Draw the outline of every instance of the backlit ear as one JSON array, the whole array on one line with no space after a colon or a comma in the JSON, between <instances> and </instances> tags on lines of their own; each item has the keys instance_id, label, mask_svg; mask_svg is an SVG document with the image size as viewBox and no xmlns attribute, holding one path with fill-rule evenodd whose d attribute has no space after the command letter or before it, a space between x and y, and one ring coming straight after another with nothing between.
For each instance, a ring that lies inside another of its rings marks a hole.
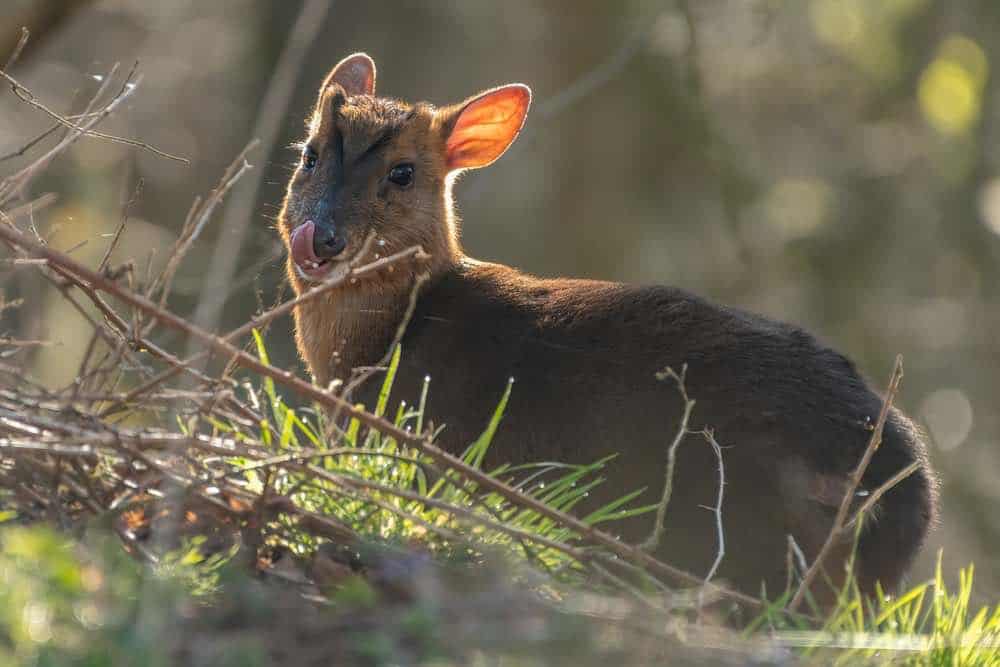
<instances>
[{"instance_id":1,"label":"backlit ear","mask_svg":"<svg viewBox=\"0 0 1000 667\"><path fill-rule=\"evenodd\" d=\"M341 60L329 73L321 89L321 94L331 85L335 83L343 87L348 96L361 95L373 95L375 90L376 70L374 61L365 53L355 53Z\"/></svg>"},{"instance_id":2,"label":"backlit ear","mask_svg":"<svg viewBox=\"0 0 1000 667\"><path fill-rule=\"evenodd\" d=\"M447 116L443 126L446 136L447 170L483 167L498 159L514 141L523 126L531 100L531 90L523 84L511 84L486 91L444 112Z\"/></svg>"}]
</instances>

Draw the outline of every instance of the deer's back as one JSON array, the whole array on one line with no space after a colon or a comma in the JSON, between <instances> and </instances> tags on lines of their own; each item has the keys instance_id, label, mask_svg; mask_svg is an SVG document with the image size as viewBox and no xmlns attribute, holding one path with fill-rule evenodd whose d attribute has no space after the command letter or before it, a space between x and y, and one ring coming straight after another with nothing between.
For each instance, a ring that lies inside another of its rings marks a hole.
<instances>
[{"instance_id":1,"label":"deer's back","mask_svg":"<svg viewBox=\"0 0 1000 667\"><path fill-rule=\"evenodd\" d=\"M498 265L463 266L434 283L420 300L404 338L402 383L417 382L431 374L429 414L448 427L441 443L460 448L481 431L511 377L515 381L503 430L528 440L511 450L498 449L497 456L522 459L558 457L557 443L530 434L575 432L585 425L589 438L583 434L566 451L602 453L629 445L629 432L671 434L680 415L681 401L674 382L657 380L656 373L668 366L679 372L686 363L688 393L698 402L693 427L709 426L734 446L737 433L773 428L802 439L796 450L825 453L818 461L839 470L841 458L854 463L882 402L864 383L851 363L798 328L711 303L680 289L656 286L642 287L595 281L534 279ZM611 441L595 442L601 434Z\"/></svg>"}]
</instances>

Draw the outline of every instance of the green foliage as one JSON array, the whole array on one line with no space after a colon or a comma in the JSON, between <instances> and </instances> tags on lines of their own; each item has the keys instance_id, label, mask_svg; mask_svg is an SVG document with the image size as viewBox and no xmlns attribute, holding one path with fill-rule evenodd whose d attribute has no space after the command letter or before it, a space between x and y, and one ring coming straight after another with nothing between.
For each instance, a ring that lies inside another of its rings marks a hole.
<instances>
[{"instance_id":1,"label":"green foliage","mask_svg":"<svg viewBox=\"0 0 1000 667\"><path fill-rule=\"evenodd\" d=\"M254 403L266 403L267 419L261 421L258 433L242 433L236 424L215 424L216 428L240 438L268 443L278 451L301 455L303 462L313 462L335 478L319 478L308 473L282 472L269 480L275 491L288 496L306 510L338 519L368 539L398 543L419 542L438 554L470 556L470 545L477 551L528 553L535 564L549 570L572 571L575 565L560 551L546 547L533 548L490 526L491 522L560 542L574 539L571 532L533 510L515 507L490 489L480 489L454 472L438 470L426 456L352 420L341 433L324 410L317 407L295 409L286 403L271 380L264 379L262 396L248 385L244 385ZM503 465L489 471L493 477L517 484L525 493L553 508L569 512L605 480L599 475L611 457L584 466L550 463L513 466ZM430 381L426 380L415 408L400 400L396 411L390 410L390 400L402 352L396 345L384 375L372 414L389 420L398 428L433 438L436 433L425 432L425 409ZM496 407L481 435L469 445L461 458L468 465L482 469L514 386L512 379L507 382ZM629 493L584 517L591 525L617 520L650 511L654 507L629 507L642 490ZM297 536L290 546L302 554L315 546L315 539L288 522L283 528L286 533ZM349 492L334 480L337 476L364 481L368 486L361 492ZM259 467L245 461L248 484L263 485ZM267 364L267 352L262 336L254 332L257 354ZM471 544L458 544L447 535L460 534ZM470 513L484 520L470 519Z\"/></svg>"},{"instance_id":2,"label":"green foliage","mask_svg":"<svg viewBox=\"0 0 1000 667\"><path fill-rule=\"evenodd\" d=\"M201 534L183 540L180 548L166 552L157 564L155 570L159 576L178 581L195 597L211 596L219 591L219 577L221 569L227 565L238 549L238 545L234 544L228 551L205 554L206 537Z\"/></svg>"},{"instance_id":3,"label":"green foliage","mask_svg":"<svg viewBox=\"0 0 1000 667\"><path fill-rule=\"evenodd\" d=\"M107 536L82 543L61 536L42 526L31 527L9 526L0 531L0 667L28 665L69 667L75 665L172 665L163 649L163 638L177 617L194 602L188 595L201 589L200 561L181 554L165 568L146 569L123 553L118 543ZM234 646L233 658L243 653L239 646ZM232 661L220 664L244 664Z\"/></svg>"},{"instance_id":4,"label":"green foliage","mask_svg":"<svg viewBox=\"0 0 1000 667\"><path fill-rule=\"evenodd\" d=\"M940 551L934 578L892 597L880 595L876 604L861 595L855 582L849 581L839 592L835 608L824 615L825 620L819 630L807 619L790 617L780 612L788 600L788 594L778 599L746 629L748 636L768 626L772 638L780 644L802 648L802 655L824 664L884 664L920 666L983 667L1000 665L1000 605L979 607L972 615L974 565L960 570L958 590L950 591L944 579Z\"/></svg>"},{"instance_id":5,"label":"green foliage","mask_svg":"<svg viewBox=\"0 0 1000 667\"><path fill-rule=\"evenodd\" d=\"M579 660L602 651L588 640L581 621L540 607L505 583L501 572L480 568L452 582L444 570L422 573L430 591L404 603L389 603L363 579L353 578L325 604L317 604L287 585L255 579L236 564L217 568L183 552L167 567L145 567L124 554L117 539L102 525L93 525L82 541L59 535L44 526L10 526L0 532L0 667L86 667L195 665L233 667L293 664L320 665L379 665L424 664L427 659L443 667L469 664L462 656L488 647L498 655L525 656L524 665L584 664ZM514 607L535 615L526 627L503 626ZM214 571L218 594L201 596L199 579L206 569ZM500 595L498 605L483 593ZM289 655L304 662L288 663ZM480 598L470 606L467 597Z\"/></svg>"}]
</instances>

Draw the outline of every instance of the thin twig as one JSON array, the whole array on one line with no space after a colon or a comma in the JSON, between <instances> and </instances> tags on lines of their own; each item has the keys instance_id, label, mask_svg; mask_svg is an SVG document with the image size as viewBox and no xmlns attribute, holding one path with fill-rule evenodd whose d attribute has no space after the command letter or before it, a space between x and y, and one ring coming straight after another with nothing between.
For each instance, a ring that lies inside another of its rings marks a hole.
<instances>
[{"instance_id":1,"label":"thin twig","mask_svg":"<svg viewBox=\"0 0 1000 667\"><path fill-rule=\"evenodd\" d=\"M828 535L818 554L804 575L797 591L787 606L790 611L797 611L808 594L814 581L822 569L823 562L842 537L850 507L856 495L857 490L871 460L881 443L884 427L903 376L902 356L898 354L882 406L868 444L858 464L849 476L846 490Z\"/></svg>"},{"instance_id":2,"label":"thin twig","mask_svg":"<svg viewBox=\"0 0 1000 667\"><path fill-rule=\"evenodd\" d=\"M0 216L4 221L12 223L22 217L31 217L37 212L46 208L52 204L57 200L57 196L53 193L46 193L20 205L9 208L0 212Z\"/></svg>"},{"instance_id":3,"label":"thin twig","mask_svg":"<svg viewBox=\"0 0 1000 667\"><path fill-rule=\"evenodd\" d=\"M148 292L151 296L158 288L161 292L159 301L160 307L164 306L169 295L175 274L182 261L199 236L218 205L235 185L252 167L247 161L247 155L259 145L258 140L251 140L241 151L225 171L219 184L205 200L197 199L171 252L166 265L160 275L149 288Z\"/></svg>"},{"instance_id":4,"label":"thin twig","mask_svg":"<svg viewBox=\"0 0 1000 667\"><path fill-rule=\"evenodd\" d=\"M347 272L333 273L322 282L296 297L254 317L249 321L221 337L223 342L232 342L251 333L255 329L260 329L270 322L289 313L297 307L313 300L355 278L359 278L409 259L420 262L426 261L428 257L419 246L414 246L363 266L349 268ZM204 349L181 361L172 355L168 358L165 352L162 357L173 366L133 390L120 402L105 409L99 416L105 416L116 410L126 403L134 400L140 395L153 389L182 372L189 372L202 381L210 381L209 378L193 367L194 363L212 352Z\"/></svg>"},{"instance_id":5,"label":"thin twig","mask_svg":"<svg viewBox=\"0 0 1000 667\"><path fill-rule=\"evenodd\" d=\"M690 399L685 386L685 380L687 368L686 363L679 374L669 367L655 375L659 380L672 379L676 383L683 402L682 416L676 433L667 450L667 460L665 468L664 485L662 496L658 504L652 534L640 545L645 551L654 552L659 547L665 527L666 514L672 493L677 450L688 432L690 417L695 404L694 400Z\"/></svg>"},{"instance_id":6,"label":"thin twig","mask_svg":"<svg viewBox=\"0 0 1000 667\"><path fill-rule=\"evenodd\" d=\"M350 401L357 388L373 376L377 372L385 370L397 349L401 345L403 337L415 311L420 290L430 277L429 273L423 272L416 277L411 288L407 306L398 324L394 335L382 358L373 365L364 369L347 383L342 392L342 396L345 401ZM331 420L334 424L339 422L339 413L335 413Z\"/></svg>"},{"instance_id":7,"label":"thin twig","mask_svg":"<svg viewBox=\"0 0 1000 667\"><path fill-rule=\"evenodd\" d=\"M130 211L141 195L144 183L141 177L138 181L131 197L122 204L122 211L119 224L109 244L101 261L98 266L98 271L103 272L107 266L110 258L117 246L128 221Z\"/></svg>"},{"instance_id":8,"label":"thin twig","mask_svg":"<svg viewBox=\"0 0 1000 667\"><path fill-rule=\"evenodd\" d=\"M786 589L790 591L792 581L796 574L796 565L798 568L798 575L800 576L808 570L808 564L804 554L792 534L787 534L787 554L786 558L787 578Z\"/></svg>"},{"instance_id":9,"label":"thin twig","mask_svg":"<svg viewBox=\"0 0 1000 667\"><path fill-rule=\"evenodd\" d=\"M702 432L703 437L707 440L717 458L718 484L716 502L714 506L709 508L715 516L715 521L717 536L717 549L715 558L705 577L705 583L710 582L715 575L725 555L725 541L722 514L722 508L726 481L722 450L712 431L706 428ZM699 607L703 604L704 586L699 592Z\"/></svg>"},{"instance_id":10,"label":"thin twig","mask_svg":"<svg viewBox=\"0 0 1000 667\"><path fill-rule=\"evenodd\" d=\"M0 77L8 81L14 93L20 100L41 111L60 124L67 128L83 135L125 145L144 150L173 161L189 164L189 159L168 153L142 141L117 136L93 130L88 127L78 125L68 118L56 112L38 100L30 90L21 84L4 70L0 70Z\"/></svg>"},{"instance_id":11,"label":"thin twig","mask_svg":"<svg viewBox=\"0 0 1000 667\"><path fill-rule=\"evenodd\" d=\"M56 123L23 144L19 148L0 156L0 162L6 161L20 157L24 155L35 146L40 143L60 129L63 125Z\"/></svg>"},{"instance_id":12,"label":"thin twig","mask_svg":"<svg viewBox=\"0 0 1000 667\"><path fill-rule=\"evenodd\" d=\"M7 177L0 181L0 205L5 204L13 192L20 190L38 173L42 170L57 156L61 154L80 138L84 133L97 125L127 99L137 89L139 81L133 79L134 70L127 75L119 93L115 96L96 113L90 114L93 108L109 87L120 66L115 64L108 75L103 78L96 92L87 105L83 115L89 119L76 129L70 131L59 142L30 164L14 174Z\"/></svg>"},{"instance_id":13,"label":"thin twig","mask_svg":"<svg viewBox=\"0 0 1000 667\"><path fill-rule=\"evenodd\" d=\"M24 49L30 37L30 32L27 27L22 26L20 30L20 34L17 42L12 52L9 56L3 68L4 72L8 70L16 63Z\"/></svg>"},{"instance_id":14,"label":"thin twig","mask_svg":"<svg viewBox=\"0 0 1000 667\"><path fill-rule=\"evenodd\" d=\"M851 531L858 521L874 508L876 504L882 497L887 492L899 484L922 467L923 463L919 460L913 462L898 472L881 485L873 492L869 496L859 508L852 519L845 524L844 531Z\"/></svg>"}]
</instances>

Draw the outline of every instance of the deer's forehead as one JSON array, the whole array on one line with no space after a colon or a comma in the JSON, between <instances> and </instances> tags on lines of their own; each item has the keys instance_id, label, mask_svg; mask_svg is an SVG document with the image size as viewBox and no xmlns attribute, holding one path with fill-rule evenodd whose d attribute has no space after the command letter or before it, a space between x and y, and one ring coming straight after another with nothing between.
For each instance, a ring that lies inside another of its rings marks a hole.
<instances>
[{"instance_id":1,"label":"deer's forehead","mask_svg":"<svg viewBox=\"0 0 1000 667\"><path fill-rule=\"evenodd\" d=\"M350 152L360 150L371 144L387 133L397 135L402 128L402 124L399 119L372 114L365 111L351 108L345 108L334 121L334 125L341 135L346 149Z\"/></svg>"},{"instance_id":2,"label":"deer's forehead","mask_svg":"<svg viewBox=\"0 0 1000 667\"><path fill-rule=\"evenodd\" d=\"M339 132L345 144L355 147L373 142L389 133L393 134L394 142L420 142L420 137L431 126L434 110L430 104L422 103L413 105L390 98L379 98L368 96L354 96L338 105L331 103L331 96L325 96L317 108L311 123L311 134L321 141L332 141Z\"/></svg>"},{"instance_id":3,"label":"deer's forehead","mask_svg":"<svg viewBox=\"0 0 1000 667\"><path fill-rule=\"evenodd\" d=\"M361 133L366 132L377 132L384 128L402 125L412 116L412 107L396 101L367 97L356 97L351 99L341 107L336 114L338 124Z\"/></svg>"},{"instance_id":4,"label":"deer's forehead","mask_svg":"<svg viewBox=\"0 0 1000 667\"><path fill-rule=\"evenodd\" d=\"M359 96L351 97L345 100L328 90L321 98L314 112L311 122L311 131L317 135L332 134L336 127L342 132L360 133L375 132L379 129L401 123L414 112L412 106L394 99Z\"/></svg>"}]
</instances>

